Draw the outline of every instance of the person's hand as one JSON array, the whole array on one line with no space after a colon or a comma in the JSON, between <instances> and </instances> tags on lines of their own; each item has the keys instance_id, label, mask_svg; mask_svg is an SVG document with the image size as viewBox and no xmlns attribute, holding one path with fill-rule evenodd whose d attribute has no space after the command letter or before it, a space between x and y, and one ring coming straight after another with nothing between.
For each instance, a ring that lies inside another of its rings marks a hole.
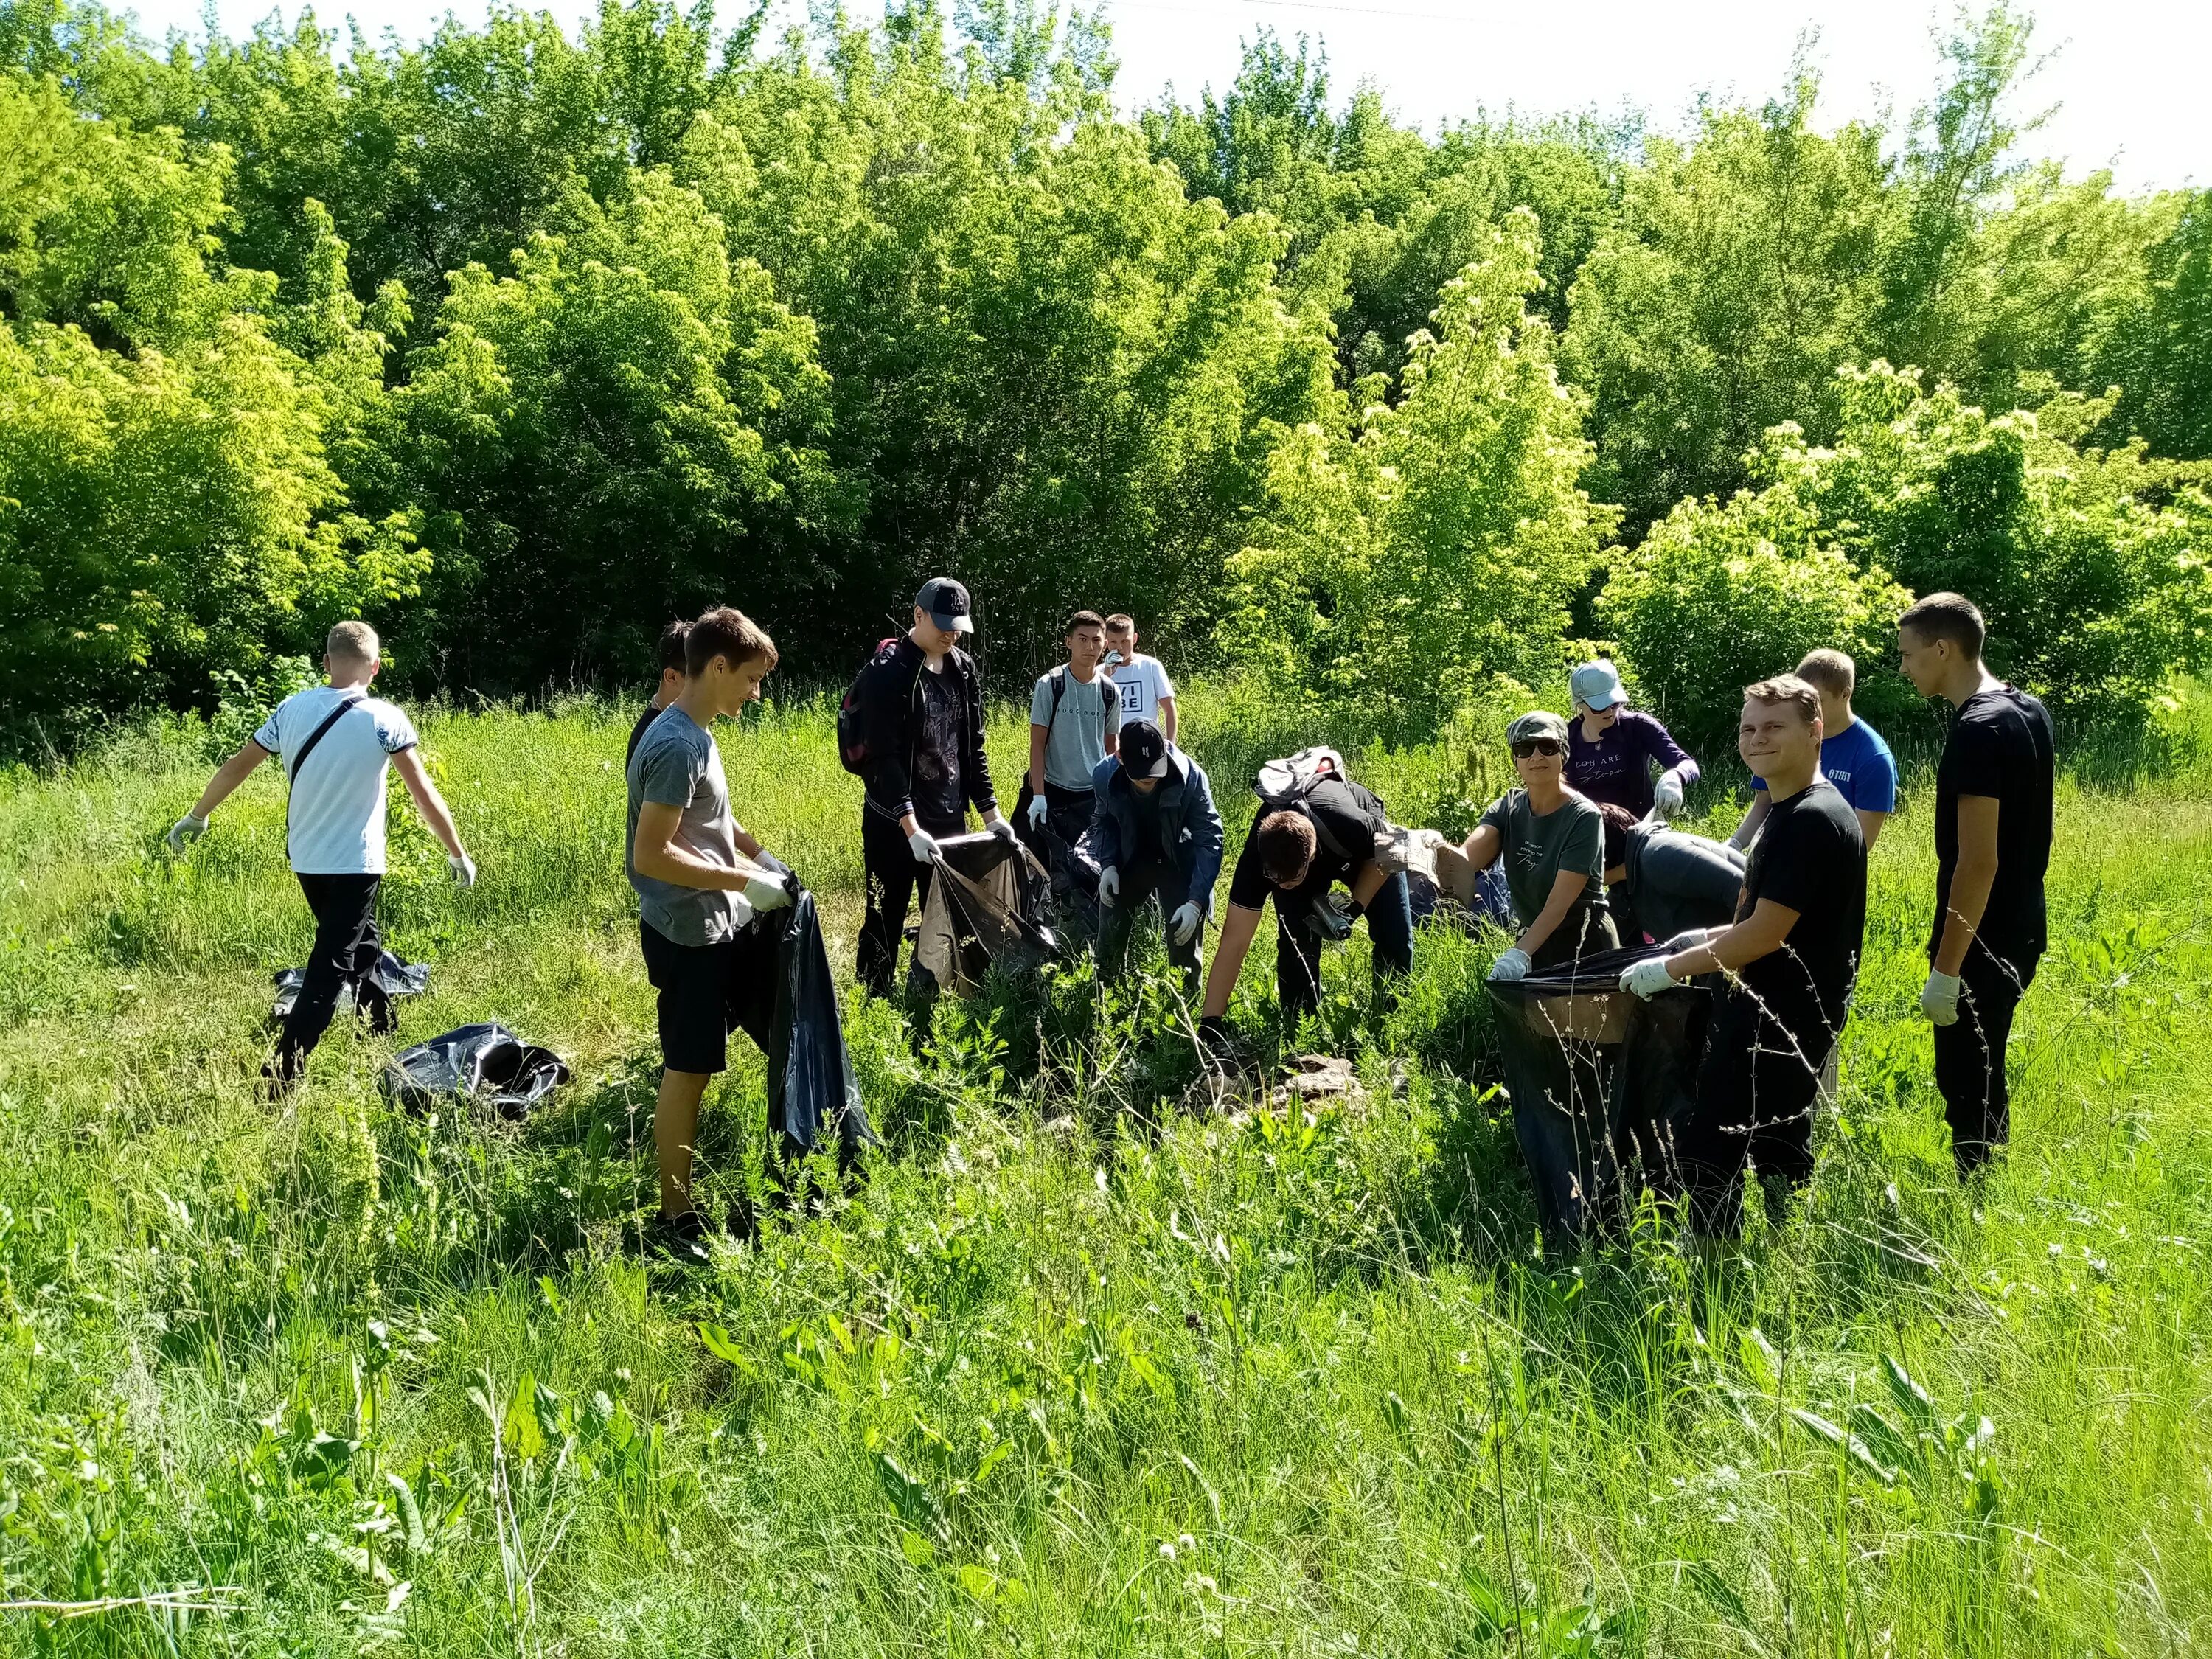
<instances>
[{"instance_id":1,"label":"person's hand","mask_svg":"<svg viewBox=\"0 0 2212 1659\"><path fill-rule=\"evenodd\" d=\"M1098 885L1098 898L1103 906L1112 907L1118 902L1121 881L1117 866L1109 866L1103 871Z\"/></svg>"},{"instance_id":2,"label":"person's hand","mask_svg":"<svg viewBox=\"0 0 2212 1659\"><path fill-rule=\"evenodd\" d=\"M1187 902L1176 910L1170 920L1170 926L1174 942L1179 945L1188 944L1195 938L1203 925L1204 914L1197 902Z\"/></svg>"},{"instance_id":3,"label":"person's hand","mask_svg":"<svg viewBox=\"0 0 2212 1659\"><path fill-rule=\"evenodd\" d=\"M471 889L477 879L477 867L465 852L449 854L447 863L457 886L463 890Z\"/></svg>"},{"instance_id":4,"label":"person's hand","mask_svg":"<svg viewBox=\"0 0 2212 1659\"><path fill-rule=\"evenodd\" d=\"M1958 1018L1958 1005L1962 988L1962 978L1958 975L1944 974L1931 968L1920 1000L1921 1011L1934 1026L1947 1027L1955 1024Z\"/></svg>"},{"instance_id":5,"label":"person's hand","mask_svg":"<svg viewBox=\"0 0 2212 1659\"><path fill-rule=\"evenodd\" d=\"M985 820L985 830L997 837L1010 843L1016 842L1018 838L1013 825L1002 813L994 810Z\"/></svg>"},{"instance_id":6,"label":"person's hand","mask_svg":"<svg viewBox=\"0 0 2212 1659\"><path fill-rule=\"evenodd\" d=\"M745 900L756 915L789 907L794 902L790 878L787 872L750 878L743 890Z\"/></svg>"},{"instance_id":7,"label":"person's hand","mask_svg":"<svg viewBox=\"0 0 2212 1659\"><path fill-rule=\"evenodd\" d=\"M1496 981L1517 981L1526 977L1531 969L1532 963L1528 955L1516 945L1507 950L1496 959L1488 976L1490 980Z\"/></svg>"},{"instance_id":8,"label":"person's hand","mask_svg":"<svg viewBox=\"0 0 2212 1659\"><path fill-rule=\"evenodd\" d=\"M1198 1021L1198 1031L1200 1045L1209 1055L1217 1057L1225 1054L1231 1047L1231 1039L1223 1016L1204 1016Z\"/></svg>"},{"instance_id":9,"label":"person's hand","mask_svg":"<svg viewBox=\"0 0 2212 1659\"><path fill-rule=\"evenodd\" d=\"M206 820L188 813L176 822L164 840L171 854L182 857L189 842L204 834L207 827Z\"/></svg>"},{"instance_id":10,"label":"person's hand","mask_svg":"<svg viewBox=\"0 0 2212 1659\"><path fill-rule=\"evenodd\" d=\"M934 837L918 827L907 837L913 857L918 864L931 864L938 854L938 844Z\"/></svg>"},{"instance_id":11,"label":"person's hand","mask_svg":"<svg viewBox=\"0 0 2212 1659\"><path fill-rule=\"evenodd\" d=\"M1675 773L1669 772L1662 775L1656 785L1655 796L1656 811L1663 817L1671 817L1680 810L1684 804L1685 793L1681 780Z\"/></svg>"},{"instance_id":12,"label":"person's hand","mask_svg":"<svg viewBox=\"0 0 2212 1659\"><path fill-rule=\"evenodd\" d=\"M789 866L763 848L751 857L751 862L774 873L783 875L793 874Z\"/></svg>"},{"instance_id":13,"label":"person's hand","mask_svg":"<svg viewBox=\"0 0 2212 1659\"><path fill-rule=\"evenodd\" d=\"M1654 956L1637 962L1623 972L1619 981L1620 989L1646 1000L1676 984L1668 968L1668 958L1662 956Z\"/></svg>"},{"instance_id":14,"label":"person's hand","mask_svg":"<svg viewBox=\"0 0 2212 1659\"><path fill-rule=\"evenodd\" d=\"M1026 812L1028 822L1032 830L1042 830L1047 823L1048 814L1048 802L1042 793L1032 796Z\"/></svg>"}]
</instances>

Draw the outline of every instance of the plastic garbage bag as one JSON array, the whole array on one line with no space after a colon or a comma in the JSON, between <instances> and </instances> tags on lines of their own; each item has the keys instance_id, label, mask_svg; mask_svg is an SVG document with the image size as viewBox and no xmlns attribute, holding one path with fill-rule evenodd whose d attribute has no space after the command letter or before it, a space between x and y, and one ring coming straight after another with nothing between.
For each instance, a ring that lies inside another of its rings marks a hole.
<instances>
[{"instance_id":1,"label":"plastic garbage bag","mask_svg":"<svg viewBox=\"0 0 2212 1659\"><path fill-rule=\"evenodd\" d=\"M483 1102L509 1120L520 1120L571 1074L568 1066L550 1049L526 1042L497 1022L459 1027L393 1055L384 1077L385 1091L398 1105L410 1110L425 1112L452 1096L463 1095Z\"/></svg>"},{"instance_id":2,"label":"plastic garbage bag","mask_svg":"<svg viewBox=\"0 0 2212 1659\"><path fill-rule=\"evenodd\" d=\"M382 950L375 967L363 978L388 1000L422 994L427 990L429 974L428 964L405 963L389 950ZM271 1021L281 1022L289 1015L305 981L305 967L282 969L274 975L275 997L270 1012ZM337 1009L343 1013L354 1004L351 985L342 988Z\"/></svg>"},{"instance_id":3,"label":"plastic garbage bag","mask_svg":"<svg viewBox=\"0 0 2212 1659\"><path fill-rule=\"evenodd\" d=\"M991 966L1010 974L1030 970L1060 952L1060 939L1043 920L1050 902L1049 877L1029 848L987 832L944 838L939 842L936 871L918 931L910 973L911 994L926 1002L942 992L964 998L974 994Z\"/></svg>"},{"instance_id":4,"label":"plastic garbage bag","mask_svg":"<svg viewBox=\"0 0 2212 1659\"><path fill-rule=\"evenodd\" d=\"M842 1030L838 1000L814 896L801 890L779 944L779 974L769 1065L769 1120L802 1155L814 1150L829 1124L837 1138L841 1164L848 1164L859 1146L881 1144L870 1123Z\"/></svg>"}]
</instances>

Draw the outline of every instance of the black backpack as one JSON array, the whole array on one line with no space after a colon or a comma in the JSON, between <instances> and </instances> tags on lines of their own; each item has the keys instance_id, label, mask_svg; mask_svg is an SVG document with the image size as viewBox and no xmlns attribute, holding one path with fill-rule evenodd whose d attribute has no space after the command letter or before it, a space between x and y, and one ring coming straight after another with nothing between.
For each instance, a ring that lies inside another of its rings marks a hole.
<instances>
[{"instance_id":1,"label":"black backpack","mask_svg":"<svg viewBox=\"0 0 2212 1659\"><path fill-rule=\"evenodd\" d=\"M841 701L836 717L836 740L842 766L850 774L865 778L875 757L868 742L868 715L866 703L871 678L894 659L902 639L896 636L881 641ZM921 668L918 665L915 681L908 688L908 699L918 687Z\"/></svg>"}]
</instances>

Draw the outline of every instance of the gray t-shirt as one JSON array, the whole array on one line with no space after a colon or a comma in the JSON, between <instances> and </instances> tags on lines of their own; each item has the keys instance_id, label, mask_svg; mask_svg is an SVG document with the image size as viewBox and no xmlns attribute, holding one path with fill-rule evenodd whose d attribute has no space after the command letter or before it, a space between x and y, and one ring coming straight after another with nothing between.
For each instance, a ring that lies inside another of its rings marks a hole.
<instances>
[{"instance_id":1,"label":"gray t-shirt","mask_svg":"<svg viewBox=\"0 0 2212 1659\"><path fill-rule=\"evenodd\" d=\"M736 824L730 810L724 770L714 738L678 707L672 706L647 728L629 764L625 866L644 921L674 944L701 947L730 939L747 917L736 892L690 888L642 876L635 864L635 836L642 805L648 802L681 808L674 844L705 863L737 869Z\"/></svg>"},{"instance_id":2,"label":"gray t-shirt","mask_svg":"<svg viewBox=\"0 0 2212 1659\"><path fill-rule=\"evenodd\" d=\"M1559 872L1567 871L1587 874L1589 881L1577 905L1603 909L1603 818L1595 802L1571 793L1560 807L1541 817L1530 809L1527 790L1516 787L1492 805L1480 822L1499 830L1503 842L1501 861L1520 926L1531 926L1549 900Z\"/></svg>"},{"instance_id":3,"label":"gray t-shirt","mask_svg":"<svg viewBox=\"0 0 2212 1659\"><path fill-rule=\"evenodd\" d=\"M1088 791L1092 787L1092 772L1105 757L1104 738L1109 726L1119 726L1120 701L1114 683L1100 673L1086 684L1064 668L1039 678L1033 690L1030 723L1048 728L1044 757L1044 774L1047 783L1066 789ZM1063 678L1066 686L1054 711L1054 675Z\"/></svg>"}]
</instances>

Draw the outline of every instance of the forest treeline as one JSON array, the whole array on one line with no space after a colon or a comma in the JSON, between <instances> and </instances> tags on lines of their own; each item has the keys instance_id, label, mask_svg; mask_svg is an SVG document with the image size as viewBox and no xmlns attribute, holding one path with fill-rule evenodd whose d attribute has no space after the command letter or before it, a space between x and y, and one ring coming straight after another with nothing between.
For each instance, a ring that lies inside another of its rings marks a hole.
<instances>
[{"instance_id":1,"label":"forest treeline","mask_svg":"<svg viewBox=\"0 0 2212 1659\"><path fill-rule=\"evenodd\" d=\"M412 688L500 696L640 674L659 621L727 596L766 620L792 668L839 674L897 622L922 574L968 578L1000 677L1029 672L1072 602L1131 610L1185 662L1227 661L1407 732L1502 679L1544 683L1574 639L1614 641L1654 696L1686 708L1817 641L1877 648L1906 591L1962 586L1990 609L2003 665L2081 713L2125 715L2212 651L2212 191L2130 195L2027 156L2027 25L2002 6L1948 41L1941 91L1895 126L1814 127L1815 74L1802 62L1763 106L1706 102L1679 134L1584 118L1472 119L1429 135L1393 120L1372 88L1334 100L1319 55L1261 33L1225 90L1117 116L1107 32L1015 0L898 4L867 27L828 13L787 39L661 0L611 1L572 40L546 15L503 9L418 44L337 39L313 20L155 49L97 5L0 1L0 708L46 741L131 708L251 699L341 614L379 620Z\"/></svg>"}]
</instances>

